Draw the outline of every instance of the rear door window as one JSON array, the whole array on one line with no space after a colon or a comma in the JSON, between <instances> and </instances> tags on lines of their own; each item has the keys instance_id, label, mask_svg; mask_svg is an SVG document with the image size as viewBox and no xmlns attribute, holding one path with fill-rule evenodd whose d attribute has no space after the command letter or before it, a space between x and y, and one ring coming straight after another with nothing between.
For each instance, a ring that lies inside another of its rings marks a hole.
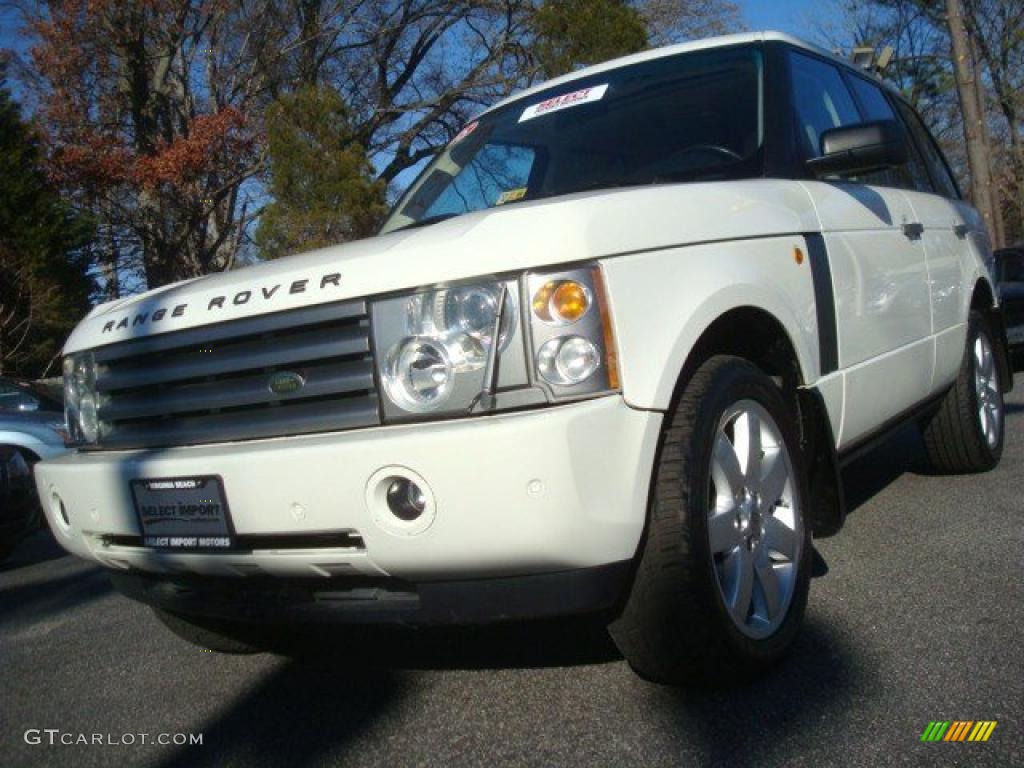
<instances>
[{"instance_id":1,"label":"rear door window","mask_svg":"<svg viewBox=\"0 0 1024 768\"><path fill-rule=\"evenodd\" d=\"M946 162L935 141L916 112L903 102L898 102L899 109L910 132L923 155L938 194L951 199L960 199L959 190Z\"/></svg>"},{"instance_id":2,"label":"rear door window","mask_svg":"<svg viewBox=\"0 0 1024 768\"><path fill-rule=\"evenodd\" d=\"M864 174L859 179L864 183L933 193L934 190L923 160L908 131L907 137L908 141L909 161L905 165ZM860 106L865 122L884 120L900 121L889 100L880 87L857 75L848 75L851 86Z\"/></svg>"}]
</instances>

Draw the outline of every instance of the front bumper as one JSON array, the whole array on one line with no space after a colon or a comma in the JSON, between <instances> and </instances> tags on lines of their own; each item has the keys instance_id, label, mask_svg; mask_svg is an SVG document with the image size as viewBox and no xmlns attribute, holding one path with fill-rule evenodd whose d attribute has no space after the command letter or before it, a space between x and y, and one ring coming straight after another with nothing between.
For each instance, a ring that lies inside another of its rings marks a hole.
<instances>
[{"instance_id":1,"label":"front bumper","mask_svg":"<svg viewBox=\"0 0 1024 768\"><path fill-rule=\"evenodd\" d=\"M517 576L572 571L631 560L643 530L649 482L662 414L632 409L617 395L564 406L477 418L377 428L335 434L147 451L74 453L36 465L36 478L47 515L60 543L71 552L117 570L185 577L337 579L350 577L393 578L418 583ZM224 553L175 553L126 544L141 534L129 487L131 479L180 477L220 474L237 535L245 539L272 543ZM410 471L423 480L436 503L432 524L416 535L399 534L385 526L368 485L387 468ZM295 548L286 542L332 532L353 533L353 545Z\"/></svg>"}]
</instances>

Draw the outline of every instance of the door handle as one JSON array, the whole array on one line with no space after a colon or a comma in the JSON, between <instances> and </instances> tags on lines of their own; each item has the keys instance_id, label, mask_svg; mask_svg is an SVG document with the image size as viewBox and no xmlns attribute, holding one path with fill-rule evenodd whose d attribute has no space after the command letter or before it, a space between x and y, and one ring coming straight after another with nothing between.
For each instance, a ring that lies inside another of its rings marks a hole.
<instances>
[{"instance_id":1,"label":"door handle","mask_svg":"<svg viewBox=\"0 0 1024 768\"><path fill-rule=\"evenodd\" d=\"M905 236L912 240L916 240L921 238L924 232L924 228L923 224L916 222L911 223L904 223L902 229Z\"/></svg>"},{"instance_id":2,"label":"door handle","mask_svg":"<svg viewBox=\"0 0 1024 768\"><path fill-rule=\"evenodd\" d=\"M969 227L966 224L961 223L953 225L953 230L956 236L960 239L965 239L969 231Z\"/></svg>"}]
</instances>

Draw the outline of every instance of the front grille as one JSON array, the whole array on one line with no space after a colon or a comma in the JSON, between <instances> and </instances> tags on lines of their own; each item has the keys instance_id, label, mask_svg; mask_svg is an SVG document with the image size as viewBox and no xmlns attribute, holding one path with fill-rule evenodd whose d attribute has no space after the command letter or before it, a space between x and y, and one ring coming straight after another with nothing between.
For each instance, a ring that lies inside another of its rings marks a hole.
<instances>
[{"instance_id":1,"label":"front grille","mask_svg":"<svg viewBox=\"0 0 1024 768\"><path fill-rule=\"evenodd\" d=\"M366 303L351 301L265 315L114 344L95 350L99 415L103 426L97 449L151 448L275 437L373 426L380 423ZM291 392L273 392L270 385L275 373L297 373L303 384Z\"/></svg>"}]
</instances>

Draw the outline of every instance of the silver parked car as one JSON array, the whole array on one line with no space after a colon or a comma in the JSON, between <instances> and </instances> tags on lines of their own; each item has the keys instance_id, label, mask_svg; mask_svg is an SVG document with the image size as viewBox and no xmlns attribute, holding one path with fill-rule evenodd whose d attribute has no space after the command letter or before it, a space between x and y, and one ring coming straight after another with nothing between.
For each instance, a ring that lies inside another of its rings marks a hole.
<instances>
[{"instance_id":1,"label":"silver parked car","mask_svg":"<svg viewBox=\"0 0 1024 768\"><path fill-rule=\"evenodd\" d=\"M32 476L33 465L39 460L54 458L65 452L67 435L63 413L50 410L8 411L0 410L0 560L4 559L23 537L39 529L44 523Z\"/></svg>"},{"instance_id":2,"label":"silver parked car","mask_svg":"<svg viewBox=\"0 0 1024 768\"><path fill-rule=\"evenodd\" d=\"M64 409L63 402L49 389L41 383L16 378L0 377L0 412L32 412L43 411L53 413L63 413Z\"/></svg>"}]
</instances>

